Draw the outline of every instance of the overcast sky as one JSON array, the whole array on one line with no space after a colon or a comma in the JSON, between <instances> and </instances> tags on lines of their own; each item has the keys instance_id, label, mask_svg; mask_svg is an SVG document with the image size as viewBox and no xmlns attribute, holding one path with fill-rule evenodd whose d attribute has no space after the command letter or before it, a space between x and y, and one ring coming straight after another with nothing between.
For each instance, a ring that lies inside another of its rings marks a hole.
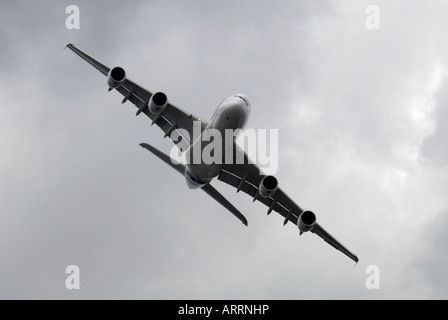
<instances>
[{"instance_id":1,"label":"overcast sky","mask_svg":"<svg viewBox=\"0 0 448 320\"><path fill-rule=\"evenodd\" d=\"M447 1L417 1L125 1L49 1L0 1L0 283L0 298L56 298L243 299L448 298L447 262L448 190L448 84ZM361 258L355 269L351 261L311 233L299 237L294 225L282 226L283 219L276 214L266 215L266 207L216 180L213 184L249 218L248 229L201 190L188 190L184 178L137 145L146 141L168 153L172 144L145 116L135 117L135 107L130 104L120 105L122 97L116 92L107 93L106 78L64 46L71 42L109 66L124 66L130 79L153 91L164 91L172 103L208 119L222 99L239 92L248 94L253 105L248 127L256 129L279 129L279 169L276 175L283 190L301 206L316 211L319 223ZM81 290L69 291L65 286L67 265L78 265L81 272ZM65 8L72 3L80 7L80 30L67 30ZM366 6L374 4L380 9L380 30L366 29ZM366 289L366 268L372 264L380 269L380 290Z\"/></svg>"}]
</instances>

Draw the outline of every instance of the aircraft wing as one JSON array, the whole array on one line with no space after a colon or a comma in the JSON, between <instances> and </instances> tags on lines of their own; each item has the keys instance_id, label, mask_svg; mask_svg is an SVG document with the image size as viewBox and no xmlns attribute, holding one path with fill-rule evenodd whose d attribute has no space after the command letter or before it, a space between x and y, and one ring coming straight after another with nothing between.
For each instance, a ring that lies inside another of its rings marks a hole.
<instances>
[{"instance_id":1,"label":"aircraft wing","mask_svg":"<svg viewBox=\"0 0 448 320\"><path fill-rule=\"evenodd\" d=\"M249 163L248 158L246 153L238 147L235 142L234 153L234 160L232 164L224 164L218 179L236 188L237 192L242 191L252 197L254 201L257 200L263 203L269 208L267 213L268 215L274 210L284 217L284 225L290 221L297 225L300 214L305 211L292 200L279 188L272 197L265 198L259 195L259 189L260 183L265 175L260 174L260 169L254 164ZM318 236L335 248L357 263L359 260L357 256L352 253L327 232L317 223L310 231ZM243 159L244 156L244 164L237 164L236 159ZM237 153L244 153L244 155L237 155Z\"/></svg>"},{"instance_id":2,"label":"aircraft wing","mask_svg":"<svg viewBox=\"0 0 448 320\"><path fill-rule=\"evenodd\" d=\"M253 197L254 201L257 200L263 203L268 207L268 215L273 211L277 212L285 218L284 225L289 221L297 225L299 217L303 210L280 189L277 190L273 197L264 198L259 195L258 188L264 176L256 165L249 163L247 155L237 147L234 150L234 164L223 164L223 168L218 179L237 188L237 191L242 191ZM183 152L189 147L191 138L189 137L194 137L193 133L194 121L200 121L202 131L205 127L207 123L200 118L169 103L165 109L160 114L153 114L146 107L141 111L163 130L165 137L169 136L179 149ZM140 110L143 105L147 103L153 94L128 78L123 84L115 89L124 96L123 102L130 101ZM316 234L335 248L342 252L357 263L359 259L342 245L319 225L317 222L310 231ZM110 68L100 62L77 48L72 44L68 44L67 47L98 70L106 77L110 71ZM228 201L224 203L224 199L217 199L216 195L217 191L212 190L208 190L207 194L211 195L238 217L242 215L235 209L230 210ZM237 164L236 159L240 159L241 154L237 152L244 153L244 164ZM244 217L241 219L247 226L247 222ZM179 129L187 131L182 133ZM171 135L175 131L177 135Z\"/></svg>"},{"instance_id":3,"label":"aircraft wing","mask_svg":"<svg viewBox=\"0 0 448 320\"><path fill-rule=\"evenodd\" d=\"M160 115L151 113L147 107L141 112L148 116L152 121L152 124L156 124L162 129L165 134L164 137L168 137L173 138L173 141L182 152L186 150L190 144L190 137L193 137L193 125L194 121L200 121L202 129L206 126L206 122L202 120L198 117L177 107L170 103L167 106ZM152 93L129 79L126 79L124 83L119 87L115 89L124 96L122 103L129 101L138 108L139 108L151 98ZM106 77L111 69L76 47L72 44L68 44L67 47L98 70ZM187 136L177 129L184 129L190 136ZM170 135L172 132L176 132L177 134Z\"/></svg>"}]
</instances>

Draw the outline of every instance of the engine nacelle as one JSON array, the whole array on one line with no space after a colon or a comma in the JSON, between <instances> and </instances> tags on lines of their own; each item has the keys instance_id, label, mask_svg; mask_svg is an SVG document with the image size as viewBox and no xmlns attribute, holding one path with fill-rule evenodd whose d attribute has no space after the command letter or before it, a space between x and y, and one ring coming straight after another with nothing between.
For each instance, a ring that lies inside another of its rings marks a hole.
<instances>
[{"instance_id":1,"label":"engine nacelle","mask_svg":"<svg viewBox=\"0 0 448 320\"><path fill-rule=\"evenodd\" d=\"M274 195L278 188L278 182L276 178L273 176L269 175L267 176L266 176L261 180L259 188L259 192L262 197L267 198L273 195Z\"/></svg>"},{"instance_id":2,"label":"engine nacelle","mask_svg":"<svg viewBox=\"0 0 448 320\"><path fill-rule=\"evenodd\" d=\"M156 114L157 114L162 110L168 105L168 100L166 95L162 92L157 92L152 95L150 99L148 104L150 112Z\"/></svg>"},{"instance_id":3,"label":"engine nacelle","mask_svg":"<svg viewBox=\"0 0 448 320\"><path fill-rule=\"evenodd\" d=\"M299 217L297 225L301 233L309 231L313 228L316 223L316 215L311 211L303 211Z\"/></svg>"},{"instance_id":4,"label":"engine nacelle","mask_svg":"<svg viewBox=\"0 0 448 320\"><path fill-rule=\"evenodd\" d=\"M107 76L107 83L109 87L110 88L115 89L119 87L123 84L126 79L126 73L124 69L120 67L114 67L114 68L110 70Z\"/></svg>"}]
</instances>

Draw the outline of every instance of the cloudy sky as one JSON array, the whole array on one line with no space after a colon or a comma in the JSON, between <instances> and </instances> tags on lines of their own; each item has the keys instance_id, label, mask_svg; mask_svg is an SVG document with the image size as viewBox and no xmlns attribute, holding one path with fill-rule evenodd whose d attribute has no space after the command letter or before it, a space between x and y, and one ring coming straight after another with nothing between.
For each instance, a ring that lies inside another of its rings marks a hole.
<instances>
[{"instance_id":1,"label":"cloudy sky","mask_svg":"<svg viewBox=\"0 0 448 320\"><path fill-rule=\"evenodd\" d=\"M21 1L0 0L0 261L0 298L21 298L278 299L351 298L380 299L448 298L447 262L448 188L448 81L448 44L446 40L448 2L444 1L225 1L107 1ZM250 96L253 107L248 127L256 129L279 129L279 168L277 177L283 190L301 206L317 212L319 223L361 258L357 265L310 233L299 238L293 225L282 226L283 219L274 213L267 217L265 206L219 182L213 182L249 219L248 229L203 192L189 190L182 177L137 145L145 141L169 153L171 144L158 128L150 126L147 117L136 117L132 104L120 105L121 97L117 92L107 93L106 78L64 47L71 41L109 66L122 65L131 79L151 90L164 91L174 104L209 119L220 101L233 93L244 92ZM81 290L68 291L65 286L67 265L78 265L81 273ZM65 8L72 3L80 7L80 30L67 30ZM366 29L366 8L373 3L379 8L380 30ZM373 264L380 269L380 290L366 289L366 269Z\"/></svg>"}]
</instances>

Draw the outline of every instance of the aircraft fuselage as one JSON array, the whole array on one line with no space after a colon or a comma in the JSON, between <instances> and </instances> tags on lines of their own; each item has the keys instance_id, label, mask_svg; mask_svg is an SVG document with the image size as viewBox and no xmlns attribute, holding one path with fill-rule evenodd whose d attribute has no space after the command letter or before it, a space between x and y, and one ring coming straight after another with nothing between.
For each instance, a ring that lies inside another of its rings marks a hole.
<instances>
[{"instance_id":1,"label":"aircraft fuselage","mask_svg":"<svg viewBox=\"0 0 448 320\"><path fill-rule=\"evenodd\" d=\"M194 142L186 152L186 158L188 162L186 166L185 175L189 188L196 188L204 186L219 174L222 168L222 162L218 163L206 163L201 159L198 161L193 161L193 156L195 148L200 151L200 156L207 145L203 138L208 134L207 130L214 130L221 135L223 146L225 142L226 130L233 130L244 129L249 117L251 109L251 105L246 95L242 94L237 94L227 98L219 105L211 119L202 133ZM225 152L224 145L222 151Z\"/></svg>"}]
</instances>

